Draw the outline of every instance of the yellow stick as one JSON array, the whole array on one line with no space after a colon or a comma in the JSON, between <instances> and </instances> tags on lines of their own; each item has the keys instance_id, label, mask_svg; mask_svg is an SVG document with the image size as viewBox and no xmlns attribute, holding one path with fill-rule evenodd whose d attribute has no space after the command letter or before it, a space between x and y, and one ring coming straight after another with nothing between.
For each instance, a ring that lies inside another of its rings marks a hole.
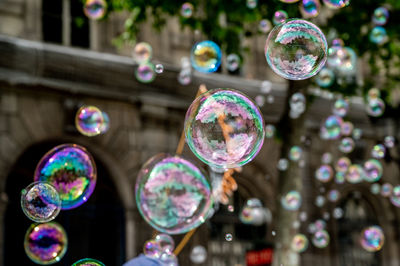
<instances>
[{"instance_id":1,"label":"yellow stick","mask_svg":"<svg viewBox=\"0 0 400 266\"><path fill-rule=\"evenodd\" d=\"M186 234L176 248L175 248L174 253L177 257L179 254L185 246L195 232L196 230L196 228L193 229Z\"/></svg>"}]
</instances>

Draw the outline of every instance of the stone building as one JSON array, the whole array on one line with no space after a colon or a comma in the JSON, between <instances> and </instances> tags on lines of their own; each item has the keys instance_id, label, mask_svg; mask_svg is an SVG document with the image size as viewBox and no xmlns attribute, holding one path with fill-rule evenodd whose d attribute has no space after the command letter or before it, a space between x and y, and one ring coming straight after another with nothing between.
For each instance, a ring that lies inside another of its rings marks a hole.
<instances>
[{"instance_id":1,"label":"stone building","mask_svg":"<svg viewBox=\"0 0 400 266\"><path fill-rule=\"evenodd\" d=\"M93 257L102 260L108 265L119 265L141 252L143 243L152 236L153 229L144 222L137 210L134 192L137 173L147 159L160 152L174 153L183 125L184 115L200 84L204 83L209 88L238 88L251 97L258 96L262 78L271 80L274 102L261 107L266 123L276 124L281 118L287 98L287 84L269 72L263 56L263 37L246 40L257 51L248 57L239 76L220 74L207 75L195 73L190 86L182 86L177 81L181 56L187 56L193 43L202 38L197 34L181 31L173 18L161 33L155 35L150 26L144 25L139 38L152 44L155 58L164 64L166 70L150 84L138 83L134 77L135 64L130 57L131 47L116 50L111 41L122 32L126 14L111 14L108 20L99 22L84 20L83 27L75 27L73 21L82 17L81 2L72 0L0 0L0 249L0 265L31 265L23 250L24 234L30 223L23 215L19 205L20 190L33 181L33 173L38 161L50 148L63 143L76 143L85 146L94 156L98 169L98 181L95 192L87 203L74 210L62 212L57 219L68 231L69 247L66 257L58 264L69 265L82 257ZM370 193L368 184L340 186L341 200L338 204L346 212L342 220L328 219L328 224L331 240L329 247L320 250L311 246L300 258L302 265L375 265L392 266L399 265L399 212L388 200ZM260 198L274 216L280 203L277 191L278 177L277 162L280 157L280 143L267 138L260 154L235 177L240 187L230 202L235 208L234 213L227 212L223 206L211 221L207 221L197 232L179 257L181 265L192 265L189 259L190 249L199 243L208 249L208 260L202 265L243 265L246 249L251 248L255 238L279 247L274 240L274 233L279 224L270 224L257 227L240 225L237 215L245 199L253 197ZM304 185L302 210L308 212L309 222L319 218L326 212L331 213L336 205L328 203L321 208L315 208L314 201L316 196L338 186L334 184L321 186L314 179L314 171L319 166L321 154L328 151L338 158L337 143L323 141L318 138L320 121L331 113L332 98L320 94L310 107L306 120L306 134L300 143L304 148L305 166L301 173ZM361 99L354 99L349 117L355 126L363 130L364 136L357 144L354 160L367 159L372 146L389 133L398 137L397 122L390 119L372 121L366 116ZM106 135L90 138L79 135L74 126L74 113L83 104L96 105L109 114L111 126ZM366 224L379 223L385 231L386 241L384 250L375 254L362 252L353 236L362 224ZM393 149L384 164L385 172L382 182L399 183L398 152ZM235 241L224 241L224 233L232 233ZM186 146L183 155L196 160ZM299 231L307 232L307 223L302 223ZM175 236L177 244L182 236Z\"/></svg>"}]
</instances>

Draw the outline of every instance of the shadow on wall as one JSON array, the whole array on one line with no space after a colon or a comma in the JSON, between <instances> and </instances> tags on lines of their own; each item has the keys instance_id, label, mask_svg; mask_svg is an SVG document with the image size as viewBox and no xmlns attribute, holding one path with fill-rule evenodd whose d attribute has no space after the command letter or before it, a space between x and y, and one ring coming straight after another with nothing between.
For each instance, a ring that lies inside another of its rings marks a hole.
<instances>
[{"instance_id":1,"label":"shadow on wall","mask_svg":"<svg viewBox=\"0 0 400 266\"><path fill-rule=\"evenodd\" d=\"M98 175L96 187L92 195L86 203L72 210L62 211L55 220L63 226L67 233L69 242L67 252L62 260L54 265L70 265L80 259L88 257L98 259L108 266L121 265L125 262L125 224L124 209L121 200L105 166L92 154L96 163ZM62 144L61 142L44 142L30 147L21 155L8 175L6 183L6 190L9 200L5 215L4 231L4 266L14 266L19 265L23 266L36 265L26 256L23 243L26 231L32 223L22 212L20 204L20 194L22 189L33 182L33 176L37 163L46 152L56 146Z\"/></svg>"}]
</instances>

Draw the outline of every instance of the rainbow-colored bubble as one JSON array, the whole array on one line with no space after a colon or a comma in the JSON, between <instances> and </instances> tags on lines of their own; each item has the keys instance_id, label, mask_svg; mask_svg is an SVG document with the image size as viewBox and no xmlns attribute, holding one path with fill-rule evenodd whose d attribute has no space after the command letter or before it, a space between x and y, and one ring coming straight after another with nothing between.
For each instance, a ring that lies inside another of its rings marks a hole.
<instances>
[{"instance_id":1,"label":"rainbow-colored bubble","mask_svg":"<svg viewBox=\"0 0 400 266\"><path fill-rule=\"evenodd\" d=\"M259 22L259 26L258 27L260 32L264 33L268 33L272 28L272 25L270 21L266 19L264 19Z\"/></svg>"},{"instance_id":2,"label":"rainbow-colored bubble","mask_svg":"<svg viewBox=\"0 0 400 266\"><path fill-rule=\"evenodd\" d=\"M162 253L172 253L175 247L175 243L172 237L167 234L158 234L154 239L159 245Z\"/></svg>"},{"instance_id":3,"label":"rainbow-colored bubble","mask_svg":"<svg viewBox=\"0 0 400 266\"><path fill-rule=\"evenodd\" d=\"M316 75L316 81L317 85L321 87L321 88L325 88L329 87L334 83L335 79L335 75L333 71L331 69L327 68L322 68L320 72Z\"/></svg>"},{"instance_id":4,"label":"rainbow-colored bubble","mask_svg":"<svg viewBox=\"0 0 400 266\"><path fill-rule=\"evenodd\" d=\"M146 63L150 61L152 57L152 49L151 45L145 42L140 42L135 45L133 53L133 57L137 63L138 62L139 64L143 63Z\"/></svg>"},{"instance_id":5,"label":"rainbow-colored bubble","mask_svg":"<svg viewBox=\"0 0 400 266\"><path fill-rule=\"evenodd\" d=\"M95 259L90 258L86 258L75 262L75 263L72 264L72 266L105 266L105 264Z\"/></svg>"},{"instance_id":6,"label":"rainbow-colored bubble","mask_svg":"<svg viewBox=\"0 0 400 266\"><path fill-rule=\"evenodd\" d=\"M290 19L276 26L269 34L265 47L265 55L268 63L274 72L284 78L292 80L301 80L309 78L315 75L321 70L325 63L327 56L327 43L324 35L320 29L315 25L305 20L297 19Z\"/></svg>"},{"instance_id":7,"label":"rainbow-colored bubble","mask_svg":"<svg viewBox=\"0 0 400 266\"><path fill-rule=\"evenodd\" d=\"M372 21L375 25L382 26L386 24L388 20L389 16L389 12L387 8L383 7L380 7L375 9L372 17Z\"/></svg>"},{"instance_id":8,"label":"rainbow-colored bubble","mask_svg":"<svg viewBox=\"0 0 400 266\"><path fill-rule=\"evenodd\" d=\"M307 238L304 234L296 234L293 239L291 243L291 249L296 252L301 253L305 251L308 248L309 242Z\"/></svg>"},{"instance_id":9,"label":"rainbow-colored bubble","mask_svg":"<svg viewBox=\"0 0 400 266\"><path fill-rule=\"evenodd\" d=\"M374 117L378 117L382 115L384 113L385 109L385 103L381 98L377 98L375 99L371 99L367 102L366 107L367 114Z\"/></svg>"},{"instance_id":10,"label":"rainbow-colored bubble","mask_svg":"<svg viewBox=\"0 0 400 266\"><path fill-rule=\"evenodd\" d=\"M380 159L384 158L386 153L386 149L384 145L382 144L377 144L376 146L375 144L371 151L371 155L373 158Z\"/></svg>"},{"instance_id":11,"label":"rainbow-colored bubble","mask_svg":"<svg viewBox=\"0 0 400 266\"><path fill-rule=\"evenodd\" d=\"M369 182L375 182L379 180L382 176L383 172L383 168L381 163L378 160L374 159L368 159L364 164L365 180Z\"/></svg>"},{"instance_id":12,"label":"rainbow-colored bubble","mask_svg":"<svg viewBox=\"0 0 400 266\"><path fill-rule=\"evenodd\" d=\"M349 153L353 151L355 146L355 143L353 139L349 137L342 138L339 146L339 150L344 153Z\"/></svg>"},{"instance_id":13,"label":"rainbow-colored bubble","mask_svg":"<svg viewBox=\"0 0 400 266\"><path fill-rule=\"evenodd\" d=\"M48 222L54 219L59 213L61 209L61 201L58 193L56 189L50 184L46 182L34 182L21 191L21 206L24 213L28 218L35 222L43 223Z\"/></svg>"},{"instance_id":14,"label":"rainbow-colored bubble","mask_svg":"<svg viewBox=\"0 0 400 266\"><path fill-rule=\"evenodd\" d=\"M299 192L294 190L293 190L291 191L290 191L285 195L281 198L281 204L283 207L285 209L289 211L295 211L299 209L301 205L302 201L302 198Z\"/></svg>"},{"instance_id":15,"label":"rainbow-colored bubble","mask_svg":"<svg viewBox=\"0 0 400 266\"><path fill-rule=\"evenodd\" d=\"M191 56L190 58L192 67L199 72L208 73L217 71L221 63L222 53L220 48L215 42L208 40L196 43L193 47L191 51Z\"/></svg>"},{"instance_id":16,"label":"rainbow-colored bubble","mask_svg":"<svg viewBox=\"0 0 400 266\"><path fill-rule=\"evenodd\" d=\"M329 191L327 197L329 201L334 202L338 201L338 200L340 196L340 192L338 190L334 189L333 189Z\"/></svg>"},{"instance_id":17,"label":"rainbow-colored bubble","mask_svg":"<svg viewBox=\"0 0 400 266\"><path fill-rule=\"evenodd\" d=\"M363 167L362 167L358 164L354 164L349 167L347 172L346 177L347 182L354 184L362 182L365 178L365 173Z\"/></svg>"},{"instance_id":18,"label":"rainbow-colored bubble","mask_svg":"<svg viewBox=\"0 0 400 266\"><path fill-rule=\"evenodd\" d=\"M342 157L338 159L335 167L336 171L341 172L346 172L351 164L351 160L349 158L345 157Z\"/></svg>"},{"instance_id":19,"label":"rainbow-colored bubble","mask_svg":"<svg viewBox=\"0 0 400 266\"><path fill-rule=\"evenodd\" d=\"M315 175L316 179L324 183L328 182L332 179L333 175L333 170L331 166L329 165L322 165L316 170Z\"/></svg>"},{"instance_id":20,"label":"rainbow-colored bubble","mask_svg":"<svg viewBox=\"0 0 400 266\"><path fill-rule=\"evenodd\" d=\"M185 18L190 18L193 14L194 8L192 4L187 2L183 4L182 3L181 10L181 16Z\"/></svg>"},{"instance_id":21,"label":"rainbow-colored bubble","mask_svg":"<svg viewBox=\"0 0 400 266\"><path fill-rule=\"evenodd\" d=\"M105 15L107 11L107 2L104 0L86 0L84 7L84 9L83 9L86 16L90 19L98 20L103 18Z\"/></svg>"},{"instance_id":22,"label":"rainbow-colored bubble","mask_svg":"<svg viewBox=\"0 0 400 266\"><path fill-rule=\"evenodd\" d=\"M232 72L236 71L239 67L240 65L240 57L236 54L229 54L226 59L226 66L228 70Z\"/></svg>"},{"instance_id":23,"label":"rainbow-colored bubble","mask_svg":"<svg viewBox=\"0 0 400 266\"><path fill-rule=\"evenodd\" d=\"M274 14L273 18L272 20L274 25L277 25L282 23L286 21L288 18L289 17L287 12L283 10L277 10Z\"/></svg>"},{"instance_id":24,"label":"rainbow-colored bubble","mask_svg":"<svg viewBox=\"0 0 400 266\"><path fill-rule=\"evenodd\" d=\"M261 148L264 140L264 124L262 114L256 105L248 98L243 94L237 91L229 89L217 89L206 92L193 101L186 114L185 121L185 131L186 141L191 150L201 160L212 167L221 168L233 168L241 166L251 161L257 154Z\"/></svg>"},{"instance_id":25,"label":"rainbow-colored bubble","mask_svg":"<svg viewBox=\"0 0 400 266\"><path fill-rule=\"evenodd\" d=\"M354 129L354 125L349 121L347 121L342 124L341 133L344 136L348 136L352 135L353 129Z\"/></svg>"},{"instance_id":26,"label":"rainbow-colored bubble","mask_svg":"<svg viewBox=\"0 0 400 266\"><path fill-rule=\"evenodd\" d=\"M385 28L380 26L375 26L371 31L369 37L370 41L373 43L380 45L385 43L389 40L388 35Z\"/></svg>"},{"instance_id":27,"label":"rainbow-colored bubble","mask_svg":"<svg viewBox=\"0 0 400 266\"><path fill-rule=\"evenodd\" d=\"M82 134L86 136L94 136L105 133L109 128L109 118L107 114L98 108L94 106L82 106L77 112L75 118L75 125L78 131Z\"/></svg>"},{"instance_id":28,"label":"rainbow-colored bubble","mask_svg":"<svg viewBox=\"0 0 400 266\"><path fill-rule=\"evenodd\" d=\"M312 242L315 247L320 248L324 248L329 245L330 239L330 237L327 231L325 230L320 230L316 232L315 232L312 238Z\"/></svg>"},{"instance_id":29,"label":"rainbow-colored bubble","mask_svg":"<svg viewBox=\"0 0 400 266\"><path fill-rule=\"evenodd\" d=\"M154 64L153 64L149 62L146 62L139 65L138 65L135 71L135 76L138 81L142 83L150 83L155 80L156 75L155 68Z\"/></svg>"},{"instance_id":30,"label":"rainbow-colored bubble","mask_svg":"<svg viewBox=\"0 0 400 266\"><path fill-rule=\"evenodd\" d=\"M381 227L377 226L371 226L364 229L361 234L360 243L361 245L366 251L371 252L375 252L381 250L384 244L385 239L383 231Z\"/></svg>"},{"instance_id":31,"label":"rainbow-colored bubble","mask_svg":"<svg viewBox=\"0 0 400 266\"><path fill-rule=\"evenodd\" d=\"M288 156L290 160L294 161L298 161L301 157L302 155L302 151L301 147L297 146L293 146L293 148L292 146L289 152L289 156Z\"/></svg>"},{"instance_id":32,"label":"rainbow-colored bubble","mask_svg":"<svg viewBox=\"0 0 400 266\"><path fill-rule=\"evenodd\" d=\"M48 265L56 263L60 261L66 253L68 242L66 233L63 227L59 224L54 222L38 224L32 224L26 233L24 241L24 248L27 255L32 261L38 264L44 265Z\"/></svg>"},{"instance_id":33,"label":"rainbow-colored bubble","mask_svg":"<svg viewBox=\"0 0 400 266\"><path fill-rule=\"evenodd\" d=\"M336 139L340 137L341 135L341 130L343 122L343 120L340 116L334 115L330 116L325 120L325 121L321 129L324 133L324 136L328 139Z\"/></svg>"},{"instance_id":34,"label":"rainbow-colored bubble","mask_svg":"<svg viewBox=\"0 0 400 266\"><path fill-rule=\"evenodd\" d=\"M136 202L139 210L145 221L158 231L169 234L179 234L187 232L203 223L208 216L213 204L211 193L211 187L204 174L199 168L189 161L179 156L173 156L165 154L158 154L149 159L143 166L138 175L135 188Z\"/></svg>"},{"instance_id":35,"label":"rainbow-colored bubble","mask_svg":"<svg viewBox=\"0 0 400 266\"><path fill-rule=\"evenodd\" d=\"M350 0L323 0L324 4L330 8L335 9L343 8L344 7L350 4Z\"/></svg>"},{"instance_id":36,"label":"rainbow-colored bubble","mask_svg":"<svg viewBox=\"0 0 400 266\"><path fill-rule=\"evenodd\" d=\"M148 257L151 258L158 258L161 256L162 252L161 248L159 243L153 239L145 242L143 249L143 254Z\"/></svg>"},{"instance_id":37,"label":"rainbow-colored bubble","mask_svg":"<svg viewBox=\"0 0 400 266\"><path fill-rule=\"evenodd\" d=\"M347 101L344 99L339 99L335 101L333 108L333 114L338 116L343 117L347 115L348 110L349 106L348 101Z\"/></svg>"},{"instance_id":38,"label":"rainbow-colored bubble","mask_svg":"<svg viewBox=\"0 0 400 266\"><path fill-rule=\"evenodd\" d=\"M319 15L320 8L320 4L319 0L302 0L300 7L300 11L303 17L306 18L311 18L315 17Z\"/></svg>"},{"instance_id":39,"label":"rainbow-colored bubble","mask_svg":"<svg viewBox=\"0 0 400 266\"><path fill-rule=\"evenodd\" d=\"M47 182L54 186L59 194L63 210L75 208L81 205L88 200L96 185L97 175L95 162L89 152L83 147L76 144L64 144L55 147L42 157L36 168L34 176L35 181L40 181Z\"/></svg>"},{"instance_id":40,"label":"rainbow-colored bubble","mask_svg":"<svg viewBox=\"0 0 400 266\"><path fill-rule=\"evenodd\" d=\"M392 191L392 195L390 196L390 200L393 205L397 207L400 207L400 185L396 185L398 186L393 187Z\"/></svg>"},{"instance_id":41,"label":"rainbow-colored bubble","mask_svg":"<svg viewBox=\"0 0 400 266\"><path fill-rule=\"evenodd\" d=\"M382 196L385 197L390 197L392 195L393 187L390 183L384 183L381 187L381 191L380 191Z\"/></svg>"}]
</instances>

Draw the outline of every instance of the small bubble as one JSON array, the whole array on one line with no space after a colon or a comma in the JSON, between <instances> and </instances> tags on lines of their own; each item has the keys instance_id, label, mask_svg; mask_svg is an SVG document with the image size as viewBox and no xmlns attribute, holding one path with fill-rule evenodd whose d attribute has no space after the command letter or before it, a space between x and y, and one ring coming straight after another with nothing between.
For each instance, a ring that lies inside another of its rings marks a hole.
<instances>
[{"instance_id":1,"label":"small bubble","mask_svg":"<svg viewBox=\"0 0 400 266\"><path fill-rule=\"evenodd\" d=\"M229 242L233 240L233 238L232 234L228 233L225 235L225 240Z\"/></svg>"},{"instance_id":2,"label":"small bubble","mask_svg":"<svg viewBox=\"0 0 400 266\"><path fill-rule=\"evenodd\" d=\"M164 66L161 64L156 64L155 68L155 72L158 74L159 74L163 73L164 69Z\"/></svg>"}]
</instances>

